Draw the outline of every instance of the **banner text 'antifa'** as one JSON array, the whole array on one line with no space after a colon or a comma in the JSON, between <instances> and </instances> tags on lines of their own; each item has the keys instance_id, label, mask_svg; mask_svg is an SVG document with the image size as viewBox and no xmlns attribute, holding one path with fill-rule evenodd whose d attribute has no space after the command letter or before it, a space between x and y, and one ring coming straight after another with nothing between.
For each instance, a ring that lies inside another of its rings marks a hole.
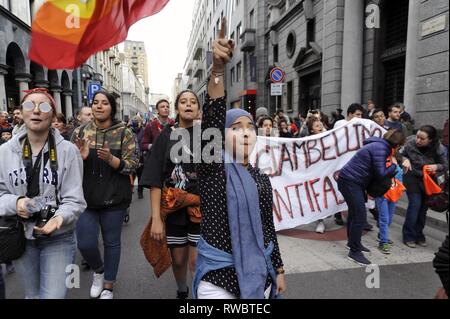
<instances>
[{"instance_id":1,"label":"banner text 'antifa'","mask_svg":"<svg viewBox=\"0 0 450 319\"><path fill-rule=\"evenodd\" d=\"M284 139L264 139L257 149L252 162L264 173L270 176L273 189L273 209L277 231L281 228L290 228L285 225L281 227L278 223L283 222L283 217L288 217L296 222L290 225L293 227L326 217L340 210L345 203L337 188L337 180L340 170L361 147L366 139L374 136L381 137L383 133L382 127L369 125L363 120L358 120L338 129L307 138L290 140Z\"/></svg>"}]
</instances>

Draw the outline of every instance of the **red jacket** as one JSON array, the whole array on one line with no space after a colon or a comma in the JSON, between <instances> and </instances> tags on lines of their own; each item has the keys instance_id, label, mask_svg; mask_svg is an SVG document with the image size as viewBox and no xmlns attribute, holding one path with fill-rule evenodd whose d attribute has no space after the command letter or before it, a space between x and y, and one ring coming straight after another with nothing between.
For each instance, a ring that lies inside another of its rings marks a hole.
<instances>
[{"instance_id":1,"label":"red jacket","mask_svg":"<svg viewBox=\"0 0 450 319\"><path fill-rule=\"evenodd\" d=\"M159 119L160 118L156 118L147 125L144 132L144 136L141 143L140 147L143 152L147 152L149 149L149 145L152 145L156 140L159 135L160 135L164 128ZM171 119L167 119L167 123L169 126L173 126L175 122Z\"/></svg>"}]
</instances>

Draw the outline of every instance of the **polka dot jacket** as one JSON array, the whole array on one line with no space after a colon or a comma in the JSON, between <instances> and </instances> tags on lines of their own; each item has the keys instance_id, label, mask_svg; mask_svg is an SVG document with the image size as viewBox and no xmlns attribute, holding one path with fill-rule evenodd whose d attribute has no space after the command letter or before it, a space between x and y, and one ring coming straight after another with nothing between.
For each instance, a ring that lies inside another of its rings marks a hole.
<instances>
[{"instance_id":1,"label":"polka dot jacket","mask_svg":"<svg viewBox=\"0 0 450 319\"><path fill-rule=\"evenodd\" d=\"M232 248L230 231L228 219L225 169L223 163L215 163L209 164L203 163L198 165L199 189L201 200L202 219L201 228L201 235L207 243L225 252L232 254ZM260 173L259 169L249 166L249 172L255 181L257 185L264 238L264 244L266 248L272 240L274 244L274 249L271 256L272 262L275 269L283 266L281 258L273 220L272 203L273 199L272 194L272 189L268 175ZM203 111L202 130L203 131L209 128L215 128L220 129L224 138L226 110L226 97L212 100L207 96ZM202 280L206 281L224 289L238 297L240 296L238 281L236 273L234 268L229 267L207 273ZM266 285L266 289L270 286L272 278L268 277Z\"/></svg>"}]
</instances>

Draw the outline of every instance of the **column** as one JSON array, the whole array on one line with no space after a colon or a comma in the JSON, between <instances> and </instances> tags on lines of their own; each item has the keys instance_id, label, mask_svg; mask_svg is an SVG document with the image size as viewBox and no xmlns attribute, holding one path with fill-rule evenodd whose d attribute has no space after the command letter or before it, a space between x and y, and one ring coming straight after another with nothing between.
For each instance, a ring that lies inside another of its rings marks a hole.
<instances>
[{"instance_id":1,"label":"column","mask_svg":"<svg viewBox=\"0 0 450 319\"><path fill-rule=\"evenodd\" d=\"M19 91L20 96L20 100L22 100L26 93L23 91L29 90L29 83L31 80L31 75L27 74L16 74L15 80L18 81L20 93Z\"/></svg>"},{"instance_id":2,"label":"column","mask_svg":"<svg viewBox=\"0 0 450 319\"><path fill-rule=\"evenodd\" d=\"M66 114L65 115L67 120L69 121L74 115L73 116L72 98L72 92L66 91L68 92L63 92L63 94L65 101Z\"/></svg>"},{"instance_id":3,"label":"column","mask_svg":"<svg viewBox=\"0 0 450 319\"><path fill-rule=\"evenodd\" d=\"M408 26L407 41L406 53L405 70L404 103L406 107L406 111L414 118L416 113L416 83L417 79L416 68L418 56L417 52L419 29L418 17L419 5L419 0L410 0L409 3Z\"/></svg>"},{"instance_id":4,"label":"column","mask_svg":"<svg viewBox=\"0 0 450 319\"><path fill-rule=\"evenodd\" d=\"M0 66L0 111L7 111L6 88L5 85L5 75L8 73L6 68Z\"/></svg>"},{"instance_id":5,"label":"column","mask_svg":"<svg viewBox=\"0 0 450 319\"><path fill-rule=\"evenodd\" d=\"M363 43L365 26L364 25L364 1L345 1L344 18L343 58L342 71L342 89L341 104L342 108L345 112L349 105L353 103L361 103L362 97L363 63Z\"/></svg>"},{"instance_id":6,"label":"column","mask_svg":"<svg viewBox=\"0 0 450 319\"><path fill-rule=\"evenodd\" d=\"M52 93L53 91L53 96L55 100L56 104L57 112L60 113L62 112L61 103L61 95L62 89L59 87L53 87L55 88L51 88Z\"/></svg>"}]
</instances>

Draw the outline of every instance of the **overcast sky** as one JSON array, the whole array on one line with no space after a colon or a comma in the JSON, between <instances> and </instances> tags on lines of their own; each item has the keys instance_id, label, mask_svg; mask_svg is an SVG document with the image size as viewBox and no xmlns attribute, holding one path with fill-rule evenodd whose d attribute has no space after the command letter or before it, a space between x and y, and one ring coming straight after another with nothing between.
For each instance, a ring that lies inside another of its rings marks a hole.
<instances>
[{"instance_id":1,"label":"overcast sky","mask_svg":"<svg viewBox=\"0 0 450 319\"><path fill-rule=\"evenodd\" d=\"M170 0L164 9L156 15L143 19L132 26L129 31L128 39L136 41L144 41L146 49L149 65L149 84L151 93L167 94L171 98L173 84L178 72L182 73L187 54L187 47L192 26L192 14L195 0Z\"/></svg>"}]
</instances>

